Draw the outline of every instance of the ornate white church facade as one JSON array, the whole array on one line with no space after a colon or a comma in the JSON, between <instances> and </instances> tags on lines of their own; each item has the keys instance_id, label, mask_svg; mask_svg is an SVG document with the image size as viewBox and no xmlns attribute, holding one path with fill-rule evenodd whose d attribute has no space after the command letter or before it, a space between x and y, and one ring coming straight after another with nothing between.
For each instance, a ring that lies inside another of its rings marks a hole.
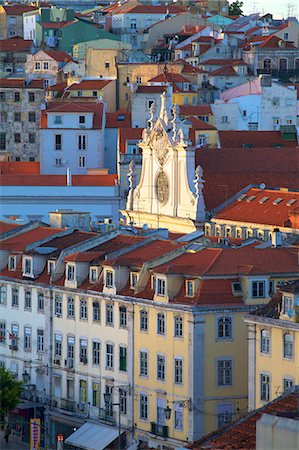
<instances>
[{"instance_id":1,"label":"ornate white church facade","mask_svg":"<svg viewBox=\"0 0 299 450\"><path fill-rule=\"evenodd\" d=\"M134 171L134 162L130 163L129 180L129 189L126 210L121 211L128 223L141 228L146 225L150 228L168 228L169 231L187 233L194 231L205 219L205 204L203 194L204 181L202 177L202 170L199 165L195 170L195 148L188 139L188 130L180 120L178 106L172 107L171 93L168 89L161 96L161 107L158 118L152 104L149 128L144 129L140 146L143 154L142 169L139 183L136 186L136 177Z\"/></svg>"}]
</instances>

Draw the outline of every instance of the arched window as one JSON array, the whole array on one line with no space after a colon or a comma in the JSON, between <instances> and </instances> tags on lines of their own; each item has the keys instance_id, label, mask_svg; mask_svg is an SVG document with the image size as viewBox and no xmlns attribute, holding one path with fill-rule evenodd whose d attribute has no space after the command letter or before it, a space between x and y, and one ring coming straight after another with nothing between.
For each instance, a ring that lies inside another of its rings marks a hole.
<instances>
[{"instance_id":1,"label":"arched window","mask_svg":"<svg viewBox=\"0 0 299 450\"><path fill-rule=\"evenodd\" d=\"M93 321L95 322L99 322L100 320L100 306L99 302L95 301L93 303Z\"/></svg>"},{"instance_id":2,"label":"arched window","mask_svg":"<svg viewBox=\"0 0 299 450\"><path fill-rule=\"evenodd\" d=\"M270 351L270 334L268 330L261 330L261 353L267 353L267 355Z\"/></svg>"},{"instance_id":3,"label":"arched window","mask_svg":"<svg viewBox=\"0 0 299 450\"><path fill-rule=\"evenodd\" d=\"M222 317L217 319L217 338L220 339L232 339L232 319L229 317Z\"/></svg>"},{"instance_id":4,"label":"arched window","mask_svg":"<svg viewBox=\"0 0 299 450\"><path fill-rule=\"evenodd\" d=\"M284 335L284 357L287 358L293 358L294 350L294 338L291 334L287 333L285 334Z\"/></svg>"},{"instance_id":5,"label":"arched window","mask_svg":"<svg viewBox=\"0 0 299 450\"><path fill-rule=\"evenodd\" d=\"M31 309L31 291L26 291L25 294L25 309Z\"/></svg>"}]
</instances>

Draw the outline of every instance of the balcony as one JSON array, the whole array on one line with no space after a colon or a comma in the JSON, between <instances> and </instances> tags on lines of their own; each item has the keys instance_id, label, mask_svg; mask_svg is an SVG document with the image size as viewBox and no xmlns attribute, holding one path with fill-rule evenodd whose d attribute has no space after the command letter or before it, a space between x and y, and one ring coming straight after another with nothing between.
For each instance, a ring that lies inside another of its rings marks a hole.
<instances>
[{"instance_id":1,"label":"balcony","mask_svg":"<svg viewBox=\"0 0 299 450\"><path fill-rule=\"evenodd\" d=\"M288 69L284 70L276 69L266 68L264 69L258 69L257 72L258 75L263 74L271 74L272 78L276 78L282 81L287 81L292 77L299 77L299 68L295 69Z\"/></svg>"},{"instance_id":2,"label":"balcony","mask_svg":"<svg viewBox=\"0 0 299 450\"><path fill-rule=\"evenodd\" d=\"M99 420L100 420L110 425L111 425L115 426L116 424L115 412L110 408L99 408Z\"/></svg>"},{"instance_id":3,"label":"balcony","mask_svg":"<svg viewBox=\"0 0 299 450\"><path fill-rule=\"evenodd\" d=\"M154 422L151 422L151 432L152 434L166 438L168 437L168 426L158 424Z\"/></svg>"},{"instance_id":4,"label":"balcony","mask_svg":"<svg viewBox=\"0 0 299 450\"><path fill-rule=\"evenodd\" d=\"M67 399L62 398L61 397L60 408L67 411L74 412L76 411L76 403L73 401Z\"/></svg>"}]
</instances>

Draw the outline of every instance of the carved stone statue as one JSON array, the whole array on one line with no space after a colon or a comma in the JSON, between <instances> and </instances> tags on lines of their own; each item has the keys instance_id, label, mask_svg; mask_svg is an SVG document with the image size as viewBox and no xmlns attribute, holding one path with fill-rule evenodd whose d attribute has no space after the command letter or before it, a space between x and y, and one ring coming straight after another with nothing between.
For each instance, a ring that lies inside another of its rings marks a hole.
<instances>
[{"instance_id":1,"label":"carved stone statue","mask_svg":"<svg viewBox=\"0 0 299 450\"><path fill-rule=\"evenodd\" d=\"M129 190L127 200L127 209L132 210L134 206L133 197L134 190L136 186L136 175L135 171L136 165L135 167L135 162L132 160L129 165L129 171L127 176L128 178Z\"/></svg>"}]
</instances>

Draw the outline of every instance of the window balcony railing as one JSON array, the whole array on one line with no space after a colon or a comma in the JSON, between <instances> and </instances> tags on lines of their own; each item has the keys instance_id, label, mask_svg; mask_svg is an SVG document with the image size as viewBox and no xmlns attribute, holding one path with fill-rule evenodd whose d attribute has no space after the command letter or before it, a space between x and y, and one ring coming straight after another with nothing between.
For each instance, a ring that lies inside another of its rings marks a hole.
<instances>
[{"instance_id":1,"label":"window balcony railing","mask_svg":"<svg viewBox=\"0 0 299 450\"><path fill-rule=\"evenodd\" d=\"M61 409L72 412L75 412L76 408L76 403L73 401L66 399L62 398L61 400L60 407Z\"/></svg>"},{"instance_id":2,"label":"window balcony railing","mask_svg":"<svg viewBox=\"0 0 299 450\"><path fill-rule=\"evenodd\" d=\"M110 408L99 408L99 420L111 425L116 425L116 421L115 412Z\"/></svg>"},{"instance_id":3,"label":"window balcony railing","mask_svg":"<svg viewBox=\"0 0 299 450\"><path fill-rule=\"evenodd\" d=\"M155 435L167 438L168 436L168 426L158 424L154 422L151 422L151 433Z\"/></svg>"}]
</instances>

